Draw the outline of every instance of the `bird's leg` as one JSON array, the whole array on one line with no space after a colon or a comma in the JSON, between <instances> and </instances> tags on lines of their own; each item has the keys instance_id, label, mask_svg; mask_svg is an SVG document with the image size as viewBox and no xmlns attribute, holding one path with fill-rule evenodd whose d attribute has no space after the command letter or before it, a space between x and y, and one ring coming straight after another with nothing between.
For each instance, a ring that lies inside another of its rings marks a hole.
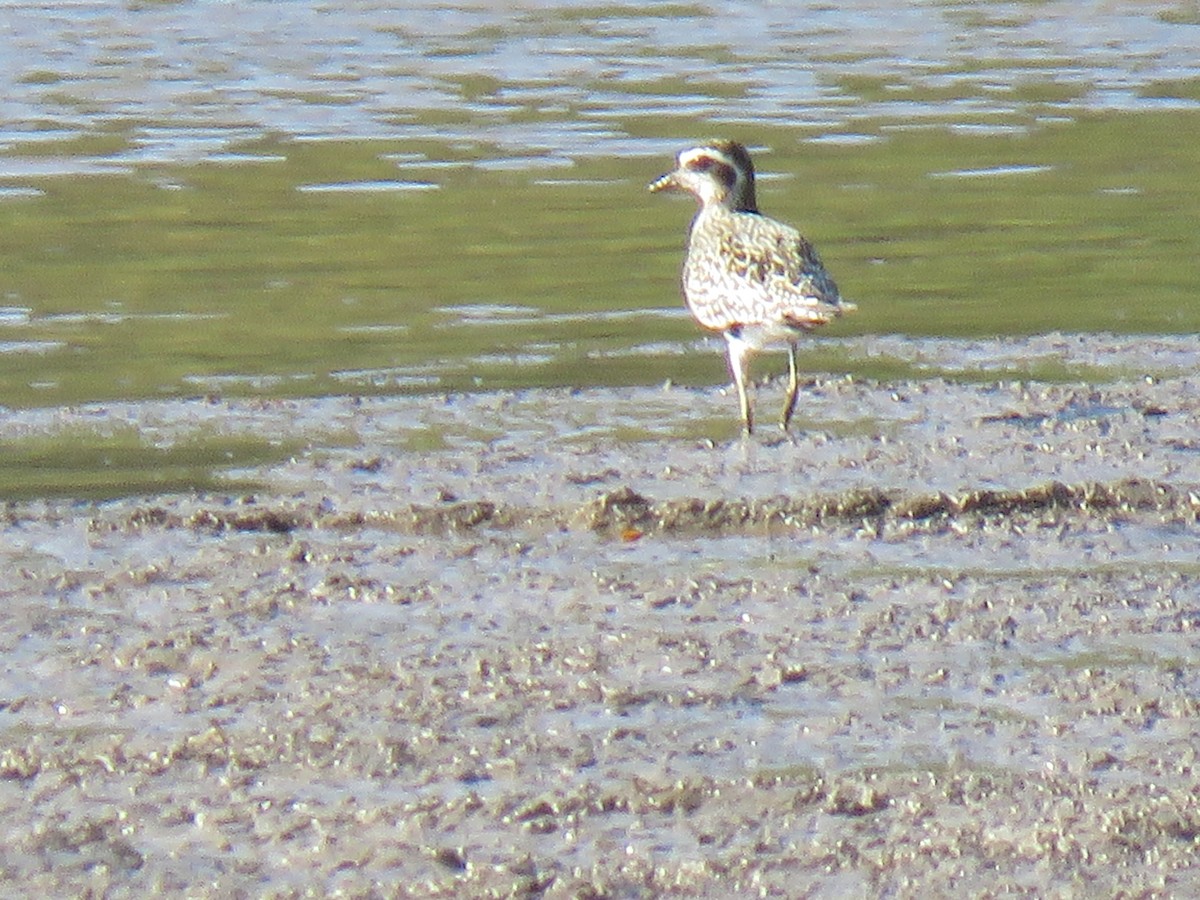
<instances>
[{"instance_id":1,"label":"bird's leg","mask_svg":"<svg viewBox=\"0 0 1200 900\"><path fill-rule=\"evenodd\" d=\"M796 405L799 385L797 362L797 347L795 343L789 343L788 348L789 375L788 386L780 424L783 431L787 432Z\"/></svg>"},{"instance_id":2,"label":"bird's leg","mask_svg":"<svg viewBox=\"0 0 1200 900\"><path fill-rule=\"evenodd\" d=\"M730 332L726 332L729 367L734 380L738 395L740 409L746 436L753 433L753 424L751 406L747 391L747 375L748 365L751 349L749 345Z\"/></svg>"}]
</instances>

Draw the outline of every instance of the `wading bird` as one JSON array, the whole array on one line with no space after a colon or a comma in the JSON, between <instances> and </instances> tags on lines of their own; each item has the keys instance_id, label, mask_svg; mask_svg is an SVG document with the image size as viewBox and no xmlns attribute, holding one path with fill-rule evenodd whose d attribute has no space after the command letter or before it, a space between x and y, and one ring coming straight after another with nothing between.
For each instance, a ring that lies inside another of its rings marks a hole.
<instances>
[{"instance_id":1,"label":"wading bird","mask_svg":"<svg viewBox=\"0 0 1200 900\"><path fill-rule=\"evenodd\" d=\"M753 164L746 148L735 141L713 141L678 153L676 168L648 185L650 192L672 190L692 193L701 205L690 227L682 278L683 295L690 312L701 326L721 333L726 340L729 366L736 386L745 433L753 432L753 417L747 389L748 360L754 353L771 346L787 346L790 378L780 424L786 432L795 408L798 390L797 344L802 335L856 307L843 299L812 245L796 229L763 215L757 210Z\"/></svg>"}]
</instances>

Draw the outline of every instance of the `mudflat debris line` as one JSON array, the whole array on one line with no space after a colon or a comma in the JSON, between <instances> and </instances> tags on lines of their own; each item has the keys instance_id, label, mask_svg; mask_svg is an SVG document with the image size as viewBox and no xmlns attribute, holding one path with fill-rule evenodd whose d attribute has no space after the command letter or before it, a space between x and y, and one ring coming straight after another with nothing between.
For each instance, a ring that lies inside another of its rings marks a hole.
<instances>
[{"instance_id":1,"label":"mudflat debris line","mask_svg":"<svg viewBox=\"0 0 1200 900\"><path fill-rule=\"evenodd\" d=\"M323 511L319 505L278 505L270 502L234 507L209 505L197 510L173 511L161 505L139 507L118 521L96 519L95 529L190 529L203 532L257 532L283 534L318 529L349 532L379 528L409 534L446 534L481 529L581 528L604 532L674 535L752 535L773 527L811 528L859 523L873 529L922 523L939 528L960 520L1005 518L1027 522L1067 516L1115 517L1153 514L1162 522L1194 522L1200 513L1200 490L1133 478L1109 483L1064 484L1056 481L1019 490L977 489L957 493L864 489L807 497L776 496L763 499L682 498L656 501L626 486L607 491L578 506L534 508L486 500L457 500L437 505L410 504L391 509L343 513Z\"/></svg>"}]
</instances>

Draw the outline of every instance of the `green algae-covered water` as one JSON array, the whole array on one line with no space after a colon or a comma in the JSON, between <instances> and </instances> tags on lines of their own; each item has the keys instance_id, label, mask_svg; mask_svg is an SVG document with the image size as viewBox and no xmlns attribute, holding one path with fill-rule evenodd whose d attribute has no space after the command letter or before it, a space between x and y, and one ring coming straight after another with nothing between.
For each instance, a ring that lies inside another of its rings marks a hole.
<instances>
[{"instance_id":1,"label":"green algae-covered water","mask_svg":"<svg viewBox=\"0 0 1200 900\"><path fill-rule=\"evenodd\" d=\"M563 2L495 11L454 5L396 11L365 4L249 4L235 15L221 3L32 5L0 12L13 39L0 73L6 97L0 159L0 402L11 409L146 398L207 395L296 396L723 381L724 360L681 309L676 278L691 203L649 196L643 188L683 146L712 134L739 138L757 153L764 210L803 228L860 311L811 342L803 363L809 371L904 375L905 367L845 352L843 337L882 333L953 337L1068 331L1171 333L1200 331L1200 186L1200 25L1188 5L1152 4L1072 12L1026 3L916 4L910 11L814 6L800 11L721 3L594 6Z\"/></svg>"},{"instance_id":2,"label":"green algae-covered water","mask_svg":"<svg viewBox=\"0 0 1200 900\"><path fill-rule=\"evenodd\" d=\"M680 308L676 278L691 204L647 195L643 184L670 163L668 154L587 158L558 167L489 168L479 150L371 140L314 142L265 137L239 149L237 161L158 164L119 174L21 177L25 192L0 202L6 237L0 383L7 404L21 406L127 397L225 392L277 395L687 381L707 383L724 377L720 352L685 353L702 335ZM886 131L860 143L806 141L803 131L763 127L723 128L762 148L763 206L779 217L803 224L861 313L825 332L825 337L879 331L958 336L1047 331L1180 332L1200 327L1200 238L1194 224L1200 207L1200 112L1087 113L1072 121L1031 122L1001 135L957 132L950 124ZM669 122L678 147L706 131L701 125ZM813 363L828 366L818 340Z\"/></svg>"}]
</instances>

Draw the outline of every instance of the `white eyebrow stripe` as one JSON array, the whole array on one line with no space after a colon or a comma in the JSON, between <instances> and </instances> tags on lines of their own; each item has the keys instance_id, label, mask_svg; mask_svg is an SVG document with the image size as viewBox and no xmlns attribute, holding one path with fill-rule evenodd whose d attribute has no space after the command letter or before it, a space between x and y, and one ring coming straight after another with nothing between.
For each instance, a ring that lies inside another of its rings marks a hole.
<instances>
[{"instance_id":1,"label":"white eyebrow stripe","mask_svg":"<svg viewBox=\"0 0 1200 900\"><path fill-rule=\"evenodd\" d=\"M698 147L682 152L679 157L679 167L685 167L694 161L706 157L728 166L737 172L737 168L728 156L720 151L710 147Z\"/></svg>"}]
</instances>

